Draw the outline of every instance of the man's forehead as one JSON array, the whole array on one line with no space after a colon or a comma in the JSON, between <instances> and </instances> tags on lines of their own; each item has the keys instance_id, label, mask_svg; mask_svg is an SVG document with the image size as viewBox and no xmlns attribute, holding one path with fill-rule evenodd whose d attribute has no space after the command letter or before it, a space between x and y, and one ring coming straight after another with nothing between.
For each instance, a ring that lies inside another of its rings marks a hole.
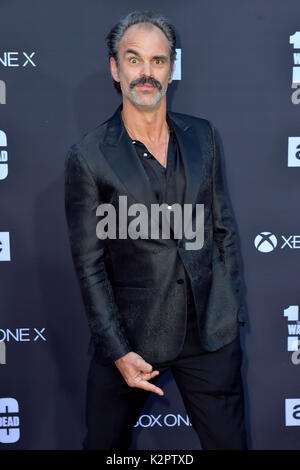
<instances>
[{"instance_id":1,"label":"man's forehead","mask_svg":"<svg viewBox=\"0 0 300 470\"><path fill-rule=\"evenodd\" d=\"M145 45L145 41L147 41L154 46L159 46L163 49L169 48L168 41L164 33L157 26L147 23L141 23L130 26L125 32L120 42L120 48L124 49L130 47L136 46L137 47L141 47Z\"/></svg>"}]
</instances>

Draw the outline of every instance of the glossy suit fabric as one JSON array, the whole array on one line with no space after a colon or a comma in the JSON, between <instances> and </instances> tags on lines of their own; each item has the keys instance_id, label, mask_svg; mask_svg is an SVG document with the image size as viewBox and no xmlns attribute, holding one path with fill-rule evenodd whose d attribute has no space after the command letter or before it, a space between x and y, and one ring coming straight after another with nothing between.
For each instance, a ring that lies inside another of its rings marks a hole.
<instances>
[{"instance_id":1,"label":"glossy suit fabric","mask_svg":"<svg viewBox=\"0 0 300 470\"><path fill-rule=\"evenodd\" d=\"M234 221L225 188L221 165L221 143L219 135L210 121L180 113L168 112L179 144L184 166L186 184L184 195L184 204L204 204L204 246L196 251L187 249L185 234L179 239L143 239L121 238L101 240L96 236L96 226L99 221L96 211L99 204L108 203L114 205L119 221L119 196L127 196L127 207L135 203L143 204L148 210L150 224L151 205L157 202L142 164L137 157L122 122L121 105L111 118L84 136L80 142L70 147L65 162L65 205L72 255L80 286L91 334L91 344L101 362L107 365L130 351L138 352L149 364L169 361L177 356L184 343L187 319L186 304L187 282L189 282L193 293L196 310L199 341L204 350L215 351L233 341L237 337L239 324L245 322L244 305L240 290L240 275L236 245Z\"/></svg>"}]
</instances>

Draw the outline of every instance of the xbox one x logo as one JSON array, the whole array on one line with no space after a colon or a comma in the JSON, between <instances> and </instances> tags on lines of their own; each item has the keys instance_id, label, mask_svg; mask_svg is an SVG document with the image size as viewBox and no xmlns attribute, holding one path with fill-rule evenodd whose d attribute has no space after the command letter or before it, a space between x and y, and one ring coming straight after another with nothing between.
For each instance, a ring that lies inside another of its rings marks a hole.
<instances>
[{"instance_id":1,"label":"xbox one x logo","mask_svg":"<svg viewBox=\"0 0 300 470\"><path fill-rule=\"evenodd\" d=\"M255 237L254 244L258 251L262 252L263 253L267 253L272 251L276 248L277 244L277 239L275 235L270 232L261 232Z\"/></svg>"},{"instance_id":2,"label":"xbox one x logo","mask_svg":"<svg viewBox=\"0 0 300 470\"><path fill-rule=\"evenodd\" d=\"M277 237L271 232L261 232L254 238L254 244L257 250L263 253L268 253L273 251L277 246L281 249L296 249L300 250L300 235L291 234L287 235L281 235ZM283 240L280 246L280 238Z\"/></svg>"}]
</instances>

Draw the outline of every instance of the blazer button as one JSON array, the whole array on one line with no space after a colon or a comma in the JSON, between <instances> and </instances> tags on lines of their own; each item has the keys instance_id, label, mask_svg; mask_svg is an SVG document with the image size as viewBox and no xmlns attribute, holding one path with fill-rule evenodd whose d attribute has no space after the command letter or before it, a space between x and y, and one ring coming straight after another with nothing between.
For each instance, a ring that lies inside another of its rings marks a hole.
<instances>
[{"instance_id":1,"label":"blazer button","mask_svg":"<svg viewBox=\"0 0 300 470\"><path fill-rule=\"evenodd\" d=\"M179 279L176 281L179 285L180 284L184 283L184 280L183 279Z\"/></svg>"}]
</instances>

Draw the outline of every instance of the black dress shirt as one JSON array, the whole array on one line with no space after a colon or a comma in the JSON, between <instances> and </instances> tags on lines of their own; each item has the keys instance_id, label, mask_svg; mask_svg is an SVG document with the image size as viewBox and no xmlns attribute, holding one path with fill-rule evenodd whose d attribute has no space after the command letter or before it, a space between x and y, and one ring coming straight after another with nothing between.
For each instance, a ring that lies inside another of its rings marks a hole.
<instances>
[{"instance_id":1,"label":"black dress shirt","mask_svg":"<svg viewBox=\"0 0 300 470\"><path fill-rule=\"evenodd\" d=\"M132 144L135 148L137 155L140 159L150 182L150 184L159 204L165 203L170 206L175 203L179 203L183 209L185 185L185 173L180 150L172 124L167 113L167 121L170 131L170 135L167 153L167 164L166 168L149 152L147 148L142 142L131 138ZM187 304L191 312L194 306L190 283L187 273L184 280L187 288ZM173 225L173 220L171 215L170 220L170 237L174 239L174 233L172 229Z\"/></svg>"},{"instance_id":2,"label":"black dress shirt","mask_svg":"<svg viewBox=\"0 0 300 470\"><path fill-rule=\"evenodd\" d=\"M182 160L180 157L180 149L171 123L167 114L167 120L170 130L170 136L167 154L167 164L166 168L150 153L144 144L140 141L132 139L131 140L142 163L149 180L150 184L159 204L165 203L169 206L175 203L179 203L183 208L183 201L185 185L185 175ZM173 225L173 219L171 215L170 225L171 225L170 237L174 239L174 234L172 229Z\"/></svg>"}]
</instances>

